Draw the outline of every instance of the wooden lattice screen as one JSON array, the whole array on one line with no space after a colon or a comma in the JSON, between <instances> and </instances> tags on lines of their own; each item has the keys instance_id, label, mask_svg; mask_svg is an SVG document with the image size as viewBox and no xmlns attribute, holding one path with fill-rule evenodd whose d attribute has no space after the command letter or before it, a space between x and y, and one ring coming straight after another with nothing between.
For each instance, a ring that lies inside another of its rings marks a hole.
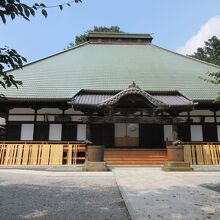
<instances>
[{"instance_id":1,"label":"wooden lattice screen","mask_svg":"<svg viewBox=\"0 0 220 220\"><path fill-rule=\"evenodd\" d=\"M69 164L67 165L75 164L80 161L81 162L85 162L85 154L86 148L84 144L0 144L0 165L56 165Z\"/></svg>"},{"instance_id":2,"label":"wooden lattice screen","mask_svg":"<svg viewBox=\"0 0 220 220\"><path fill-rule=\"evenodd\" d=\"M189 144L185 144L184 147L184 158L185 162L189 162L192 165L219 165L220 163L220 144L218 143L214 144L216 143L196 144L191 143Z\"/></svg>"}]
</instances>

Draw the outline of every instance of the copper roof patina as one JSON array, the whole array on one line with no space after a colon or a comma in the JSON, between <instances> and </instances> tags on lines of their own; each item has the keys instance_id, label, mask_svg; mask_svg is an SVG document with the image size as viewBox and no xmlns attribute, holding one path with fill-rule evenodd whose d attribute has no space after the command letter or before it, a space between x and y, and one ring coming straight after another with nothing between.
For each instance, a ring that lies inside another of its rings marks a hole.
<instances>
[{"instance_id":1,"label":"copper roof patina","mask_svg":"<svg viewBox=\"0 0 220 220\"><path fill-rule=\"evenodd\" d=\"M197 100L214 100L220 90L220 85L213 85L198 78L208 72L215 72L220 71L220 67L185 56L176 53L151 44L110 44L98 44L87 42L81 45L26 65L20 70L12 71L17 80L21 80L24 84L19 89L11 88L2 91L8 99L27 99L31 100L36 99L65 99L71 99L73 95L83 89L90 90L122 90L134 80L144 91L167 91L174 90L179 92L190 99ZM158 97L161 102L167 101L171 97ZM120 34L126 38L126 35Z\"/></svg>"}]
</instances>

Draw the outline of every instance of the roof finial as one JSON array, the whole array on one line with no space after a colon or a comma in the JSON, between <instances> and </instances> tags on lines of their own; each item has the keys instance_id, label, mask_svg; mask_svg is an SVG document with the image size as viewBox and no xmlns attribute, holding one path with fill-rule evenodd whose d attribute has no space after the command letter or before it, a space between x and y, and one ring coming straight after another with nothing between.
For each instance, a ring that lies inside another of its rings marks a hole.
<instances>
[{"instance_id":1,"label":"roof finial","mask_svg":"<svg viewBox=\"0 0 220 220\"><path fill-rule=\"evenodd\" d=\"M128 88L135 88L140 89L140 87L136 85L135 81L133 81L131 85L130 84Z\"/></svg>"}]
</instances>

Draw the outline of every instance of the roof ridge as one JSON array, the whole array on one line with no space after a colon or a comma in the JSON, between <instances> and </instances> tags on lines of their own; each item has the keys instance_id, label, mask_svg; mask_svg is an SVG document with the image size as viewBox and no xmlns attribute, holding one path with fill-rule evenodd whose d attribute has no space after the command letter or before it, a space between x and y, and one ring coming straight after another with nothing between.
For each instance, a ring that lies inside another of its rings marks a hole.
<instances>
[{"instance_id":1,"label":"roof ridge","mask_svg":"<svg viewBox=\"0 0 220 220\"><path fill-rule=\"evenodd\" d=\"M215 67L220 69L220 66L204 61L191 57L187 55L184 55L174 51L167 49L157 45L150 43L152 44L148 44L158 48L174 54L188 59L191 60L193 60L200 63L205 64L210 66Z\"/></svg>"}]
</instances>

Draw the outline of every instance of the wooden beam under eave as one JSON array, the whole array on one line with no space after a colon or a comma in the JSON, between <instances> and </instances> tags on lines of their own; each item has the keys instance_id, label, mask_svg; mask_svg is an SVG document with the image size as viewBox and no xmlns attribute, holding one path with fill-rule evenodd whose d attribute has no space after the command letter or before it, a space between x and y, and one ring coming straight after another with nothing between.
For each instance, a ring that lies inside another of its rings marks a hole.
<instances>
[{"instance_id":1,"label":"wooden beam under eave","mask_svg":"<svg viewBox=\"0 0 220 220\"><path fill-rule=\"evenodd\" d=\"M148 124L173 124L173 118L171 117L157 117L159 116L151 117L147 117L123 116L105 116L101 117L97 116L90 116L89 119L90 123L96 124L109 123L131 123Z\"/></svg>"}]
</instances>

